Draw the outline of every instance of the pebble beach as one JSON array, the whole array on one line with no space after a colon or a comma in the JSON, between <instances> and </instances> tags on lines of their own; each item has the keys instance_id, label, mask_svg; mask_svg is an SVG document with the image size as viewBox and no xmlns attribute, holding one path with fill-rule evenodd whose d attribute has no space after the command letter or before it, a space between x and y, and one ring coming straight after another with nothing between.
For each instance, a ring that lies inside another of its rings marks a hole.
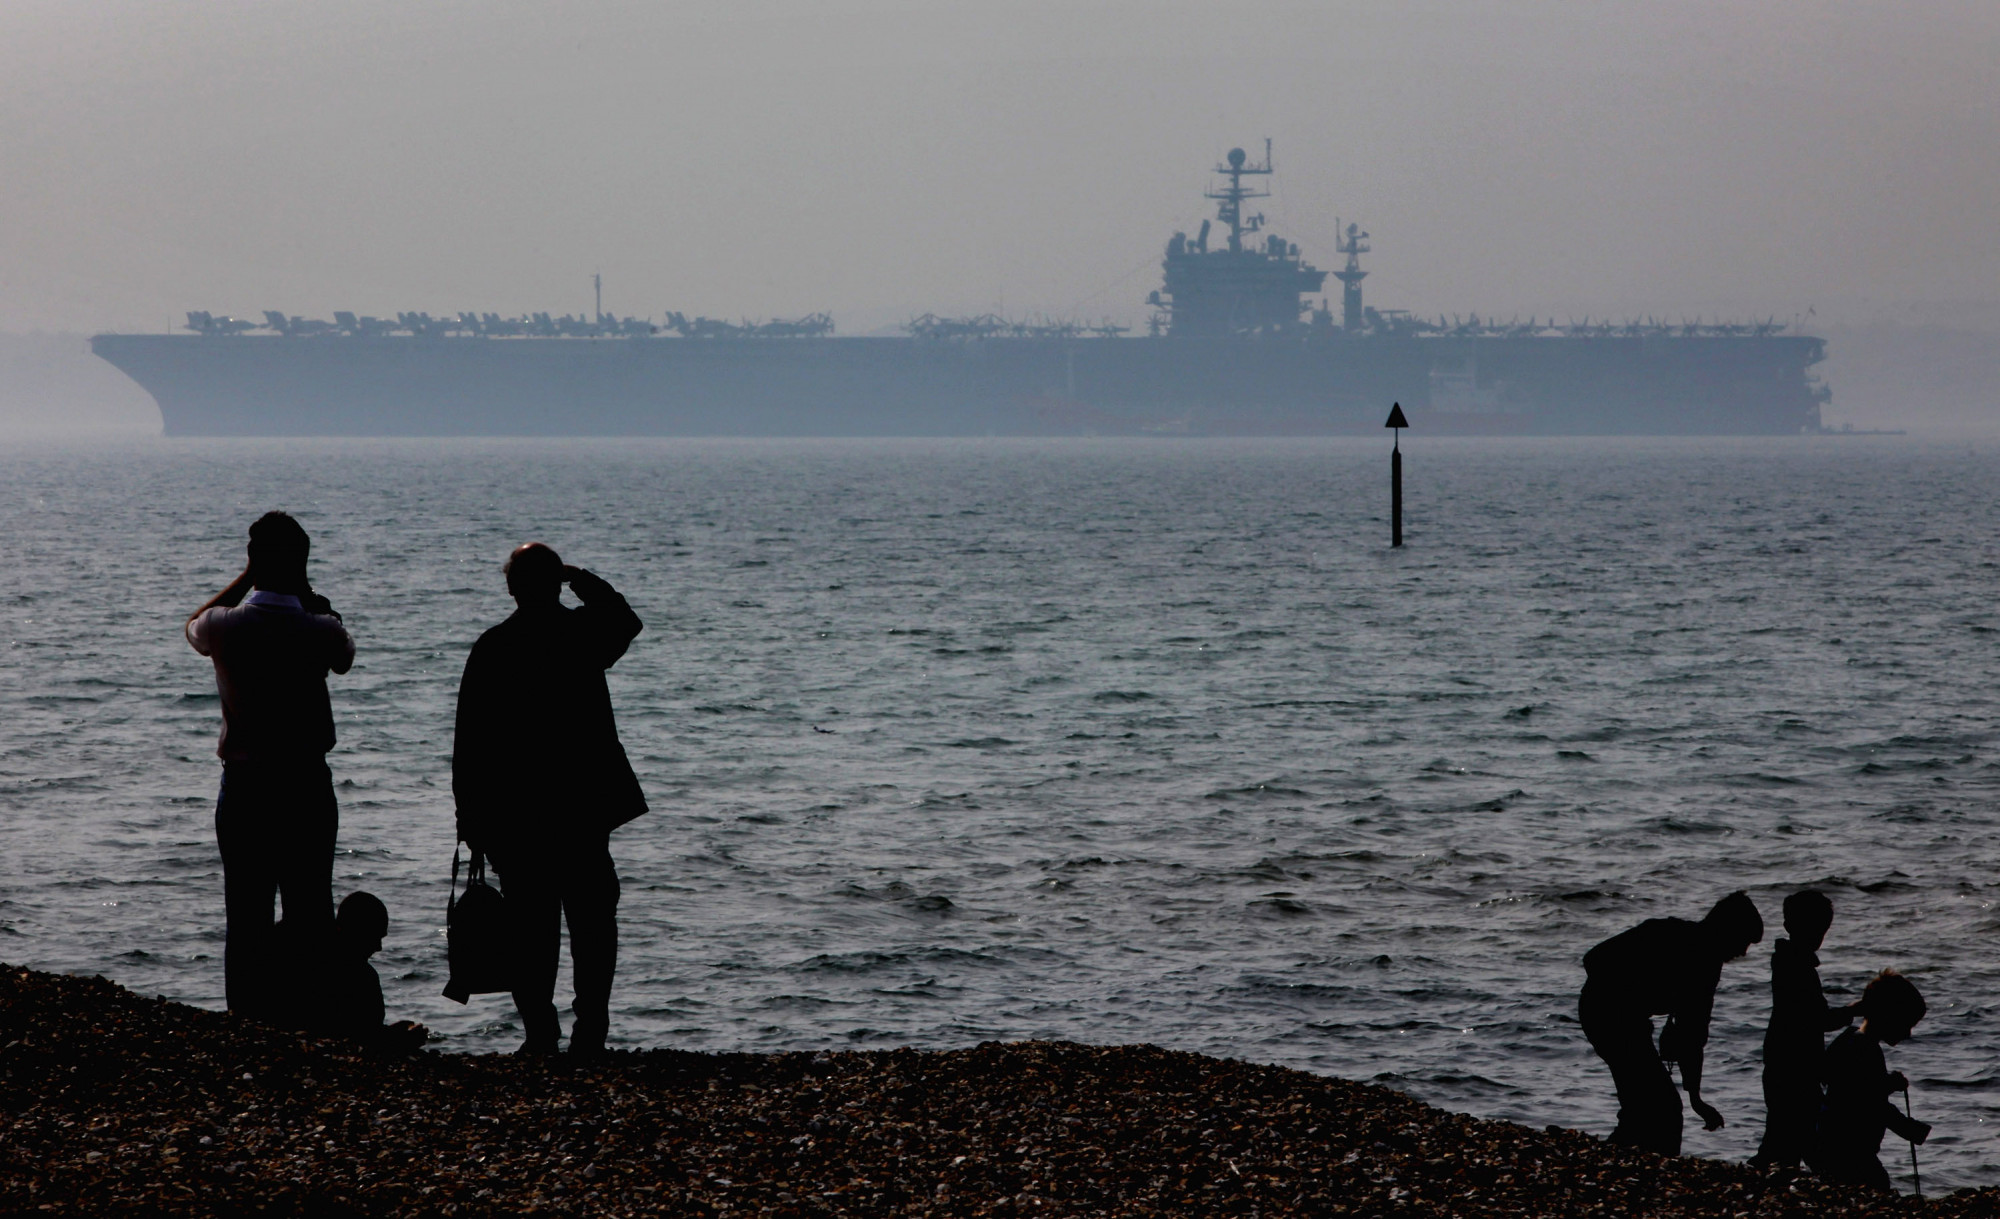
<instances>
[{"instance_id":1,"label":"pebble beach","mask_svg":"<svg viewBox=\"0 0 2000 1219\"><path fill-rule=\"evenodd\" d=\"M1147 1047L997 1041L962 1050L763 1054L625 1051L585 1060L432 1053L384 1059L86 978L3 967L0 981L0 1214L221 1216L1040 1215L1864 1216L2000 1214L2000 1189L1966 1190L1933 1201L1764 1176L1739 1165L1626 1151L1576 1131L1470 1119L1380 1088L1296 1070Z\"/></svg>"}]
</instances>

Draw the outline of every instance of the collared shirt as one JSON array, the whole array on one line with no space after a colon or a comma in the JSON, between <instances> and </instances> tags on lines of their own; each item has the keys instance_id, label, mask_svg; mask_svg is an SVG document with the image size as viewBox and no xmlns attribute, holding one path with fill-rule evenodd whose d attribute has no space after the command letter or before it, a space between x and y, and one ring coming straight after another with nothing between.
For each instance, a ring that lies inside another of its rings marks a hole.
<instances>
[{"instance_id":1,"label":"collared shirt","mask_svg":"<svg viewBox=\"0 0 2000 1219\"><path fill-rule=\"evenodd\" d=\"M307 612L297 596L254 589L238 607L212 607L189 621L185 633L192 648L213 660L224 720L217 755L229 762L298 760L323 756L335 742L326 675L349 671L355 656L355 644L337 617Z\"/></svg>"}]
</instances>

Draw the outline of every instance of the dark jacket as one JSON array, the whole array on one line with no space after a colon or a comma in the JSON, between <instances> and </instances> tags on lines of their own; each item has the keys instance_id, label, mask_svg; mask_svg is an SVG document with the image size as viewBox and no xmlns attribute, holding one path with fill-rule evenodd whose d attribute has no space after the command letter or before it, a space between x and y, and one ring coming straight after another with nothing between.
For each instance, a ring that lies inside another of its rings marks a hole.
<instances>
[{"instance_id":1,"label":"dark jacket","mask_svg":"<svg viewBox=\"0 0 2000 1219\"><path fill-rule=\"evenodd\" d=\"M1772 1011L1763 1044L1765 1069L1799 1073L1807 1080L1818 1080L1826 1031L1844 1027L1849 1021L1847 1010L1828 1007L1817 971L1819 962L1816 955L1781 937L1774 946L1771 968Z\"/></svg>"},{"instance_id":2,"label":"dark jacket","mask_svg":"<svg viewBox=\"0 0 2000 1219\"><path fill-rule=\"evenodd\" d=\"M1893 1130L1903 1139L1915 1141L1923 1130L1889 1100L1888 1073L1879 1041L1871 1034L1852 1027L1840 1035L1825 1051L1822 1077L1827 1088L1820 1112L1813 1161L1816 1171L1837 1180L1859 1180L1880 1171L1878 1155L1885 1130Z\"/></svg>"},{"instance_id":3,"label":"dark jacket","mask_svg":"<svg viewBox=\"0 0 2000 1219\"><path fill-rule=\"evenodd\" d=\"M1723 963L1700 923L1676 918L1651 919L1594 947L1583 957L1587 976L1583 1007L1609 1017L1669 1015L1669 1021L1660 1038L1661 1057L1681 1063L1689 1088L1698 1086L1715 993Z\"/></svg>"},{"instance_id":4,"label":"dark jacket","mask_svg":"<svg viewBox=\"0 0 2000 1219\"><path fill-rule=\"evenodd\" d=\"M459 692L453 759L453 786L460 838L493 852L556 845L612 830L648 810L640 787L618 737L604 672L622 656L643 625L624 599L604 580L580 571L570 586L584 605L573 610L556 602L521 610L480 636L468 659Z\"/></svg>"}]
</instances>

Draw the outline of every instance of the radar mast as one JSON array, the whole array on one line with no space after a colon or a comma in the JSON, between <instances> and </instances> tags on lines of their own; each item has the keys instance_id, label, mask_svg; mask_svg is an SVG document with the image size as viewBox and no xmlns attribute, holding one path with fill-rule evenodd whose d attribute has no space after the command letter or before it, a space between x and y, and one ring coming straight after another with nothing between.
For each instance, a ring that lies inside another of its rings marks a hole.
<instances>
[{"instance_id":1,"label":"radar mast","mask_svg":"<svg viewBox=\"0 0 2000 1219\"><path fill-rule=\"evenodd\" d=\"M1216 172L1230 176L1230 185L1220 190L1205 192L1205 197L1219 202L1218 218L1230 227L1229 250L1233 253L1242 253L1242 235L1259 231L1265 219L1261 214L1245 217L1242 212L1243 200L1269 197L1269 190L1258 190L1243 185L1242 178L1269 175L1273 172L1271 161L1271 142L1267 138L1264 162L1260 165L1247 165L1247 155L1242 148L1233 148L1228 152L1225 163L1216 166Z\"/></svg>"},{"instance_id":2,"label":"radar mast","mask_svg":"<svg viewBox=\"0 0 2000 1219\"><path fill-rule=\"evenodd\" d=\"M1359 255L1370 251L1366 242L1370 234L1360 230L1358 224L1348 224L1342 236L1337 218L1336 223L1336 251L1347 256L1346 269L1333 273L1343 284L1343 330L1356 333L1363 328L1365 318L1362 301L1361 281L1369 274L1360 268Z\"/></svg>"},{"instance_id":3,"label":"radar mast","mask_svg":"<svg viewBox=\"0 0 2000 1219\"><path fill-rule=\"evenodd\" d=\"M1327 274L1302 260L1297 246L1272 233L1248 242L1244 239L1264 229L1265 216L1245 213L1245 201L1270 196L1255 180L1273 174L1269 140L1261 164L1251 163L1242 148L1232 148L1216 172L1227 176L1227 184L1205 192L1205 197L1218 202L1217 219L1228 227L1227 249L1208 249L1209 219L1191 241L1185 232L1176 232L1167 244L1162 288L1150 294L1147 302L1165 313L1156 317L1156 328L1175 338L1290 334L1301 329L1302 295L1319 292Z\"/></svg>"}]
</instances>

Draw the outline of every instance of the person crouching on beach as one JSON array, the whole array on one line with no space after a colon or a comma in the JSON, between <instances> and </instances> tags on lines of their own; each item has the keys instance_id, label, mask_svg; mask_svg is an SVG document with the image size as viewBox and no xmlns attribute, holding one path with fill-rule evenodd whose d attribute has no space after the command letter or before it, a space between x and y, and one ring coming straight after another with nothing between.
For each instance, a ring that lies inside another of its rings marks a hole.
<instances>
[{"instance_id":1,"label":"person crouching on beach","mask_svg":"<svg viewBox=\"0 0 2000 1219\"><path fill-rule=\"evenodd\" d=\"M372 1049L393 1053L419 1049L429 1037L424 1025L406 1020L387 1025L379 975L369 961L381 948L388 929L388 911L382 902L371 893L356 891L341 901L336 917L332 953L314 997L318 1002L315 1010L307 1013L308 1027L321 1034L345 1038Z\"/></svg>"},{"instance_id":2,"label":"person crouching on beach","mask_svg":"<svg viewBox=\"0 0 2000 1219\"><path fill-rule=\"evenodd\" d=\"M1587 977L1579 1002L1579 1020L1592 1047L1611 1069L1619 1103L1618 1121L1609 1141L1678 1156L1682 1140L1682 1106L1665 1061L1679 1061L1689 1104L1710 1131L1724 1126L1722 1115L1700 1098L1703 1054L1721 965L1744 955L1763 935L1762 918L1745 892L1725 896L1699 923L1677 918L1651 919L1594 947L1584 958ZM1669 1017L1655 1047L1652 1017L1661 1013Z\"/></svg>"},{"instance_id":3,"label":"person crouching on beach","mask_svg":"<svg viewBox=\"0 0 2000 1219\"><path fill-rule=\"evenodd\" d=\"M326 677L350 671L356 648L338 613L307 582L310 538L293 517L270 511L250 526L247 569L188 618L183 633L193 649L212 660L223 714L218 754L224 765L215 821L225 883L225 993L229 1010L263 1020L275 1017L281 996L272 963L275 897L281 895L286 923L309 944L324 945L332 927L332 874L339 811L325 756L336 741Z\"/></svg>"},{"instance_id":4,"label":"person crouching on beach","mask_svg":"<svg viewBox=\"0 0 2000 1219\"><path fill-rule=\"evenodd\" d=\"M1816 1174L1828 1180L1893 1188L1878 1153L1886 1130L1918 1146L1926 1141L1932 1127L1907 1116L1888 1099L1891 1094L1906 1090L1909 1082L1901 1072L1887 1070L1882 1045L1894 1046L1908 1037L1928 1008L1914 984L1893 970L1885 970L1869 983L1858 1006L1865 1017L1859 1027L1845 1030L1826 1050L1822 1074L1825 1087L1810 1164Z\"/></svg>"},{"instance_id":5,"label":"person crouching on beach","mask_svg":"<svg viewBox=\"0 0 2000 1219\"><path fill-rule=\"evenodd\" d=\"M643 793L617 735L605 674L642 630L641 620L608 582L578 567L566 566L549 546L534 542L516 548L502 569L517 612L482 635L468 657L458 698L453 763L458 837L498 871L515 953L513 996L527 1033L523 1053L555 1053L561 1033L553 1001L563 924L567 920L575 991L571 1054L592 1054L604 1050L616 954L619 883L609 851L609 833L647 811ZM565 583L583 604L572 610L559 600Z\"/></svg>"},{"instance_id":6,"label":"person crouching on beach","mask_svg":"<svg viewBox=\"0 0 2000 1219\"><path fill-rule=\"evenodd\" d=\"M1827 1004L1819 978L1817 953L1832 922L1833 904L1823 893L1808 889L1790 894L1782 906L1787 936L1776 939L1771 964L1772 1009L1763 1044L1762 1086L1767 1112L1765 1133L1751 1165L1762 1168L1795 1168L1810 1152L1822 1097L1821 1074L1825 1032L1845 1027L1860 1004L1832 1008Z\"/></svg>"}]
</instances>

